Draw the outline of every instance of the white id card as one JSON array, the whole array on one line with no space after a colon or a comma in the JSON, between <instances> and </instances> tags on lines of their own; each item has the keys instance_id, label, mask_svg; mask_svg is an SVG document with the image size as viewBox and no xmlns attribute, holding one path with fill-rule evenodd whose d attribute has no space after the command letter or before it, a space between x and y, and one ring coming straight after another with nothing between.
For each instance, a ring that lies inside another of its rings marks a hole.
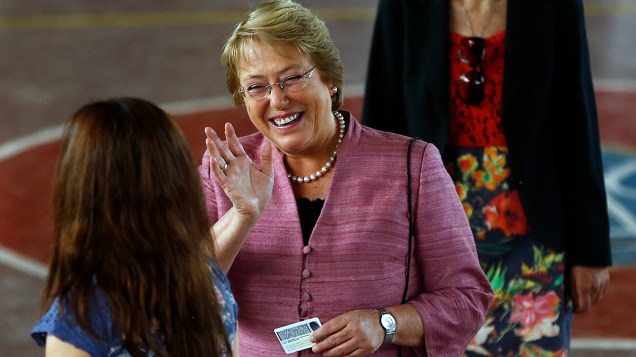
<instances>
[{"instance_id":1,"label":"white id card","mask_svg":"<svg viewBox=\"0 0 636 357\"><path fill-rule=\"evenodd\" d=\"M315 343L310 342L309 337L313 331L317 330L322 325L317 317L309 319L274 329L274 331L286 354L289 354L312 347Z\"/></svg>"}]
</instances>

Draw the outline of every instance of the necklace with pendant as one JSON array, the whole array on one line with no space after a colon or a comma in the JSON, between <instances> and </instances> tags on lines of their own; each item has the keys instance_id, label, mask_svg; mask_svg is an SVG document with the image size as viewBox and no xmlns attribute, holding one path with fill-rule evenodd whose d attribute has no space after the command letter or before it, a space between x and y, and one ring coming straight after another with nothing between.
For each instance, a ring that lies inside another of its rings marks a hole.
<instances>
[{"instance_id":1,"label":"necklace with pendant","mask_svg":"<svg viewBox=\"0 0 636 357\"><path fill-rule=\"evenodd\" d=\"M478 37L483 38L483 33L484 35L485 31L491 22L493 16L500 2L500 0L494 0L493 5L492 5L487 19ZM465 5L465 0L462 0L461 4L467 19L468 24L471 32L472 37L477 37L474 32L473 29L473 25L468 11Z\"/></svg>"}]
</instances>

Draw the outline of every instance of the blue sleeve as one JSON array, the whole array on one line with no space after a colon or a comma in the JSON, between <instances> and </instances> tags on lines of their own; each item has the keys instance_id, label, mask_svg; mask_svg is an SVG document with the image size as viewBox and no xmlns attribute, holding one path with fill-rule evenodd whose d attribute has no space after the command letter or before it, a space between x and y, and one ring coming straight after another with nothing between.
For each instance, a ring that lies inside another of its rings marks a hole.
<instances>
[{"instance_id":1,"label":"blue sleeve","mask_svg":"<svg viewBox=\"0 0 636 357\"><path fill-rule=\"evenodd\" d=\"M50 334L58 338L63 341L71 344L77 348L86 352L92 356L107 356L122 348L121 339L114 334L112 330L112 323L110 309L106 300L101 294L97 294L96 298L89 303L89 310L90 322L98 338L93 337L89 332L80 327L75 318L68 300L64 300L64 308L61 312L58 298L54 301L49 309L36 324L31 332L31 336L40 348L45 345L47 335Z\"/></svg>"},{"instance_id":2,"label":"blue sleeve","mask_svg":"<svg viewBox=\"0 0 636 357\"><path fill-rule=\"evenodd\" d=\"M223 313L223 318L227 335L230 343L234 342L235 337L237 330L238 306L231 291L230 283L227 277L217 265L212 263L210 266L213 273L214 284L217 297Z\"/></svg>"}]
</instances>

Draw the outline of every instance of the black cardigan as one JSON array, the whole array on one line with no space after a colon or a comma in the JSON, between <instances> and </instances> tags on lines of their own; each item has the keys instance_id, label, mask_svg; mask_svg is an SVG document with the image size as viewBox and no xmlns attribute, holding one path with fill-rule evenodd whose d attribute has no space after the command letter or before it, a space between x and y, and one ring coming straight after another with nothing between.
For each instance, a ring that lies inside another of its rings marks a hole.
<instances>
[{"instance_id":1,"label":"black cardigan","mask_svg":"<svg viewBox=\"0 0 636 357\"><path fill-rule=\"evenodd\" d=\"M518 189L532 232L548 247L566 252L567 265L611 266L607 205L603 175L596 109L582 5L581 0L508 0L504 71L502 120L508 147L513 186ZM380 0L371 49L362 121L371 127L418 137L436 145L443 154L448 136L449 82L449 0Z\"/></svg>"}]
</instances>

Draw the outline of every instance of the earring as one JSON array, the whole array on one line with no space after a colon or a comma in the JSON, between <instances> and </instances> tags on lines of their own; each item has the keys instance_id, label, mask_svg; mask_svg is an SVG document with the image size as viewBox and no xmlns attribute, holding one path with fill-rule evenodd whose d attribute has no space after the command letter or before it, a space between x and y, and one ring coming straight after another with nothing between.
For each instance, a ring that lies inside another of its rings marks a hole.
<instances>
[{"instance_id":1,"label":"earring","mask_svg":"<svg viewBox=\"0 0 636 357\"><path fill-rule=\"evenodd\" d=\"M338 92L338 88L334 86L333 88L332 86L332 95L336 94Z\"/></svg>"}]
</instances>

